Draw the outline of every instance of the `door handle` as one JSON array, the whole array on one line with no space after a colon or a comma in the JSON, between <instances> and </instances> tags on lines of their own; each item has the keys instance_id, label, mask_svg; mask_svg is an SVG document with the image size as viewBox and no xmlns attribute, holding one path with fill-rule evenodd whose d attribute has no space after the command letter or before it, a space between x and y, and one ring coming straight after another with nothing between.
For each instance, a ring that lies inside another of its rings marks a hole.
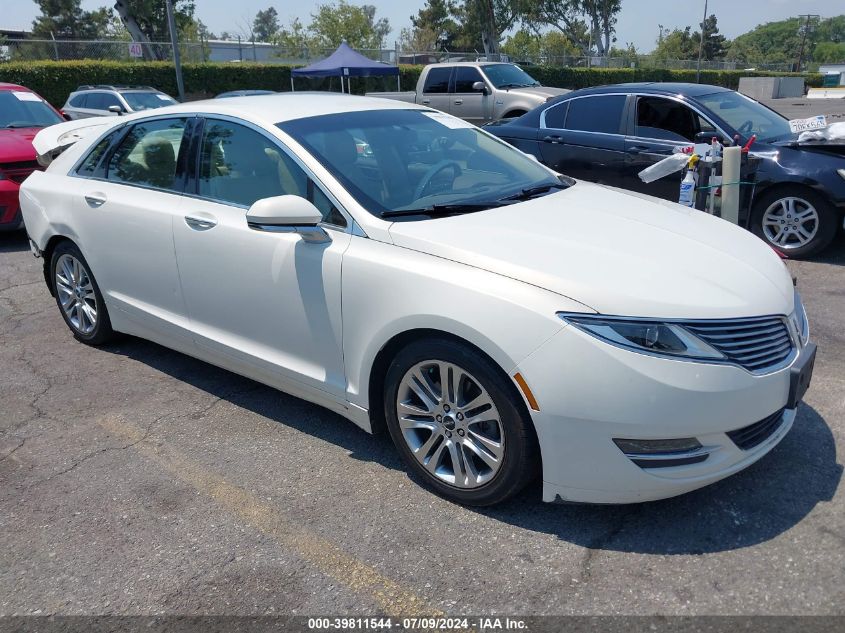
<instances>
[{"instance_id":1,"label":"door handle","mask_svg":"<svg viewBox=\"0 0 845 633\"><path fill-rule=\"evenodd\" d=\"M547 142L555 143L559 143L562 141L562 137L558 135L548 135L544 137L543 136L543 140Z\"/></svg>"},{"instance_id":2,"label":"door handle","mask_svg":"<svg viewBox=\"0 0 845 633\"><path fill-rule=\"evenodd\" d=\"M217 219L193 216L185 216L185 223L191 228L198 231L204 231L213 228L217 225Z\"/></svg>"},{"instance_id":3,"label":"door handle","mask_svg":"<svg viewBox=\"0 0 845 633\"><path fill-rule=\"evenodd\" d=\"M430 103L430 99L423 99L421 103L425 105L431 104Z\"/></svg>"},{"instance_id":4,"label":"door handle","mask_svg":"<svg viewBox=\"0 0 845 633\"><path fill-rule=\"evenodd\" d=\"M658 148L641 145L636 145L628 148L627 151L628 154L636 155L644 153L652 154L667 155L671 154L671 150L662 148Z\"/></svg>"},{"instance_id":5,"label":"door handle","mask_svg":"<svg viewBox=\"0 0 845 633\"><path fill-rule=\"evenodd\" d=\"M461 105L463 103L462 99L456 99L454 102L455 105Z\"/></svg>"},{"instance_id":6,"label":"door handle","mask_svg":"<svg viewBox=\"0 0 845 633\"><path fill-rule=\"evenodd\" d=\"M91 194L83 197L88 205L93 208L98 208L102 206L107 200L104 194Z\"/></svg>"}]
</instances>

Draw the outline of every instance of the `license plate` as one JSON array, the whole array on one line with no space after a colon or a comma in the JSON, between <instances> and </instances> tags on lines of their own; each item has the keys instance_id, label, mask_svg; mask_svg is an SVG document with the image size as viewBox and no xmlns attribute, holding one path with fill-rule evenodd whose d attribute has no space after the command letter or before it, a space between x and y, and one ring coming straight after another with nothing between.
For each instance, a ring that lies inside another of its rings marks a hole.
<instances>
[{"instance_id":1,"label":"license plate","mask_svg":"<svg viewBox=\"0 0 845 633\"><path fill-rule=\"evenodd\" d=\"M798 361L791 367L789 397L786 407L790 409L794 409L802 399L810 385L814 366L817 346L811 342L803 349Z\"/></svg>"},{"instance_id":2,"label":"license plate","mask_svg":"<svg viewBox=\"0 0 845 633\"><path fill-rule=\"evenodd\" d=\"M827 124L826 117L823 115L816 116L805 119L790 120L789 124L791 132L795 133L826 128Z\"/></svg>"}]
</instances>

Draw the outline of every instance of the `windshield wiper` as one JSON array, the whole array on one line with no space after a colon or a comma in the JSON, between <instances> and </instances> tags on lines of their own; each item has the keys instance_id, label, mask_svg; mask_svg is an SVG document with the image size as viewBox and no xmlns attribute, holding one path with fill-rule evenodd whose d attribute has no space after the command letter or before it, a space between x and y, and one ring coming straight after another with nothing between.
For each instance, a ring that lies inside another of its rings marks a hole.
<instances>
[{"instance_id":1,"label":"windshield wiper","mask_svg":"<svg viewBox=\"0 0 845 633\"><path fill-rule=\"evenodd\" d=\"M553 189L563 189L567 188L567 185L560 183L547 183L547 184L526 188L517 193L501 198L500 201L520 201L527 200L545 193L549 192Z\"/></svg>"},{"instance_id":2,"label":"windshield wiper","mask_svg":"<svg viewBox=\"0 0 845 633\"><path fill-rule=\"evenodd\" d=\"M407 209L389 210L382 213L380 217L385 218L409 216L419 215L440 216L481 211L504 205L503 201L487 201L489 202L444 204L435 204L427 207L415 209Z\"/></svg>"},{"instance_id":3,"label":"windshield wiper","mask_svg":"<svg viewBox=\"0 0 845 633\"><path fill-rule=\"evenodd\" d=\"M529 87L533 84L517 83L510 82L512 83L507 83L496 86L499 88L506 88L504 89L512 88Z\"/></svg>"},{"instance_id":4,"label":"windshield wiper","mask_svg":"<svg viewBox=\"0 0 845 633\"><path fill-rule=\"evenodd\" d=\"M43 125L32 123L15 122L1 127L4 129L12 129L27 128L44 127Z\"/></svg>"}]
</instances>

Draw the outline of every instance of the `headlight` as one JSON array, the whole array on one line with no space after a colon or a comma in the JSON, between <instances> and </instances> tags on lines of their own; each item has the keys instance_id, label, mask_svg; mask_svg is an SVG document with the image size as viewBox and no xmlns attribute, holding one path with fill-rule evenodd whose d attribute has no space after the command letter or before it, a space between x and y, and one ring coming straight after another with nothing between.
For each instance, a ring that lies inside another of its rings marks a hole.
<instances>
[{"instance_id":1,"label":"headlight","mask_svg":"<svg viewBox=\"0 0 845 633\"><path fill-rule=\"evenodd\" d=\"M725 359L724 355L679 325L656 321L625 319L565 313L558 313L559 317L583 331L614 345L635 351L667 356L675 356L702 359Z\"/></svg>"},{"instance_id":2,"label":"headlight","mask_svg":"<svg viewBox=\"0 0 845 633\"><path fill-rule=\"evenodd\" d=\"M799 293L796 289L794 292L794 306L793 317L797 333L798 333L802 347L808 343L809 339L809 324L805 309Z\"/></svg>"}]
</instances>

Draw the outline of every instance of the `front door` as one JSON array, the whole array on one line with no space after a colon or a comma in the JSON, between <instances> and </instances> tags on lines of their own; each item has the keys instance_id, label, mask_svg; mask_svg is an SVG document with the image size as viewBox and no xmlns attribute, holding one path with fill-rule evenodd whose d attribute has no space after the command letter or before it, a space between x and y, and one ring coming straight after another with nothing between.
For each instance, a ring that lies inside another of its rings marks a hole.
<instances>
[{"instance_id":1,"label":"front door","mask_svg":"<svg viewBox=\"0 0 845 633\"><path fill-rule=\"evenodd\" d=\"M451 66L434 66L429 69L423 88L423 93L420 97L420 104L445 112L450 112L451 104L450 83L453 67Z\"/></svg>"},{"instance_id":2,"label":"front door","mask_svg":"<svg viewBox=\"0 0 845 633\"><path fill-rule=\"evenodd\" d=\"M481 126L489 119L492 112L492 98L483 90L474 90L473 85L477 82L486 83L478 69L473 66L457 66L455 70L454 87L450 113L475 125Z\"/></svg>"},{"instance_id":3,"label":"front door","mask_svg":"<svg viewBox=\"0 0 845 633\"><path fill-rule=\"evenodd\" d=\"M539 132L540 149L543 163L557 171L573 177L608 185L621 186L624 161L624 136L621 132L626 101L626 95L597 95L571 99L560 103L546 110Z\"/></svg>"},{"instance_id":4,"label":"front door","mask_svg":"<svg viewBox=\"0 0 845 633\"><path fill-rule=\"evenodd\" d=\"M625 140L625 149L624 188L637 191L668 200L678 201L681 178L680 173L674 173L647 184L643 182L638 175L642 170L674 153L677 149L691 145L699 132L711 132L716 134L716 128L686 105L673 99L655 96L641 96L636 98L635 108L628 121L628 133Z\"/></svg>"},{"instance_id":5,"label":"front door","mask_svg":"<svg viewBox=\"0 0 845 633\"><path fill-rule=\"evenodd\" d=\"M80 245L111 308L120 310L142 327L148 326L154 330L179 334L187 337L186 318L180 287L172 236L173 218L181 218L183 180L181 170L177 170L181 153L186 152L185 131L190 118L155 118L136 124L124 133L125 128L120 129L96 145L77 170L79 177L74 203ZM114 143L118 143L112 151L108 148ZM117 314L112 319L119 320L121 315Z\"/></svg>"},{"instance_id":6,"label":"front door","mask_svg":"<svg viewBox=\"0 0 845 633\"><path fill-rule=\"evenodd\" d=\"M253 127L228 119L206 118L198 154L198 178L189 188L180 218L174 223L174 239L184 295L197 344L247 375L290 388L291 384L330 394L339 401L345 397L345 376L342 353L341 300L341 263L351 235L342 227L346 221L330 198L278 142ZM324 212L324 221L331 240L325 244L307 243L294 233L267 232L248 227L245 215L250 205L259 199L286 194L297 195L309 199Z\"/></svg>"}]
</instances>

